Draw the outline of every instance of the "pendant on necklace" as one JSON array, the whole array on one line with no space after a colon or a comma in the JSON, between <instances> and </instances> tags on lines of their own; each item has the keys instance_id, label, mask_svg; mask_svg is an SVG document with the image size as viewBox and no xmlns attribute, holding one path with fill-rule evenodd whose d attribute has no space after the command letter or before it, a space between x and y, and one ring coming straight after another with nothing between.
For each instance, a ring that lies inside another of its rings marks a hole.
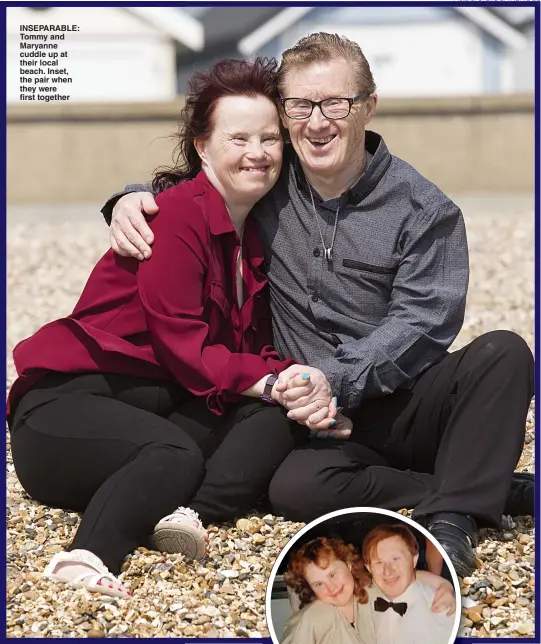
<instances>
[{"instance_id":1,"label":"pendant on necklace","mask_svg":"<svg viewBox=\"0 0 541 644\"><path fill-rule=\"evenodd\" d=\"M327 261L330 262L332 261L332 248L325 248L324 251L324 256Z\"/></svg>"}]
</instances>

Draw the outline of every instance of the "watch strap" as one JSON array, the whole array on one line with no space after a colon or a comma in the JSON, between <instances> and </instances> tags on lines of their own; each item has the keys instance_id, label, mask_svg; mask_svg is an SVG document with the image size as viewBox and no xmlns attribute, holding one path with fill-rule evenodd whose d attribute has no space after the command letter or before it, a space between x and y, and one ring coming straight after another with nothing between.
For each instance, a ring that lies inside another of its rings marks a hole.
<instances>
[{"instance_id":1,"label":"watch strap","mask_svg":"<svg viewBox=\"0 0 541 644\"><path fill-rule=\"evenodd\" d=\"M260 400L269 404L276 404L276 401L272 397L272 389L274 385L278 378L273 375L269 375L264 386L262 395L260 396Z\"/></svg>"}]
</instances>

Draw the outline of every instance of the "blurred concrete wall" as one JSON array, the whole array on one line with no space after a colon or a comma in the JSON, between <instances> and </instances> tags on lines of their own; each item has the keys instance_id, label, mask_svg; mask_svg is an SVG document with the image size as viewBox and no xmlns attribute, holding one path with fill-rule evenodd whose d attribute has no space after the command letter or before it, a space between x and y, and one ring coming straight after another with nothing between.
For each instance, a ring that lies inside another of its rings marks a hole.
<instances>
[{"instance_id":1,"label":"blurred concrete wall","mask_svg":"<svg viewBox=\"0 0 541 644\"><path fill-rule=\"evenodd\" d=\"M168 103L134 104L9 106L7 112L7 204L101 203L106 196L122 188L126 183L147 181L156 167L170 162L175 140L167 138L176 131L178 115L182 104L181 100ZM534 190L534 97L526 95L431 99L385 99L370 127L383 135L391 152L405 160L447 193L498 193L529 192Z\"/></svg>"}]
</instances>

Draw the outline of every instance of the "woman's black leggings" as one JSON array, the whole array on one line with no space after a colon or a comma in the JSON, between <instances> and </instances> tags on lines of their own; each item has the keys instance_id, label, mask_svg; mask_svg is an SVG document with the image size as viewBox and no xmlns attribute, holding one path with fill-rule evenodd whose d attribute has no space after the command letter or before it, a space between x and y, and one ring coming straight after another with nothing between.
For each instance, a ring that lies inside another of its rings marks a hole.
<instances>
[{"instance_id":1,"label":"woman's black leggings","mask_svg":"<svg viewBox=\"0 0 541 644\"><path fill-rule=\"evenodd\" d=\"M288 420L284 408L265 405L253 398L233 406L221 417L211 414L202 399L171 383L111 374L65 374L51 373L41 380L22 398L10 419L12 456L17 475L26 492L41 504L84 512L76 537L68 549L87 549L99 556L114 574L118 574L123 558L137 547L145 544L156 522L182 504L198 512L204 524L231 519L244 513L266 492L275 470L307 432L303 427Z\"/></svg>"}]
</instances>

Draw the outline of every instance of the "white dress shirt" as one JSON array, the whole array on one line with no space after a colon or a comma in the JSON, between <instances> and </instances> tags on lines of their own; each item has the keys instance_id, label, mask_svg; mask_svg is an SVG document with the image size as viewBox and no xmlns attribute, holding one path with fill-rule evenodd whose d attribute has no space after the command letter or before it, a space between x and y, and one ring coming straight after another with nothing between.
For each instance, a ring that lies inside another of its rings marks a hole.
<instances>
[{"instance_id":1,"label":"white dress shirt","mask_svg":"<svg viewBox=\"0 0 541 644\"><path fill-rule=\"evenodd\" d=\"M374 620L376 640L377 644L450 644L451 637L456 615L448 616L445 612L435 613L430 610L435 593L435 589L428 585L416 580L406 590L403 594L392 600L393 603L407 602L407 612L402 616L392 608L388 608L385 612L375 612L374 603L378 597L390 601L375 585L367 589L369 600L368 604L360 606L361 611L370 612Z\"/></svg>"}]
</instances>

